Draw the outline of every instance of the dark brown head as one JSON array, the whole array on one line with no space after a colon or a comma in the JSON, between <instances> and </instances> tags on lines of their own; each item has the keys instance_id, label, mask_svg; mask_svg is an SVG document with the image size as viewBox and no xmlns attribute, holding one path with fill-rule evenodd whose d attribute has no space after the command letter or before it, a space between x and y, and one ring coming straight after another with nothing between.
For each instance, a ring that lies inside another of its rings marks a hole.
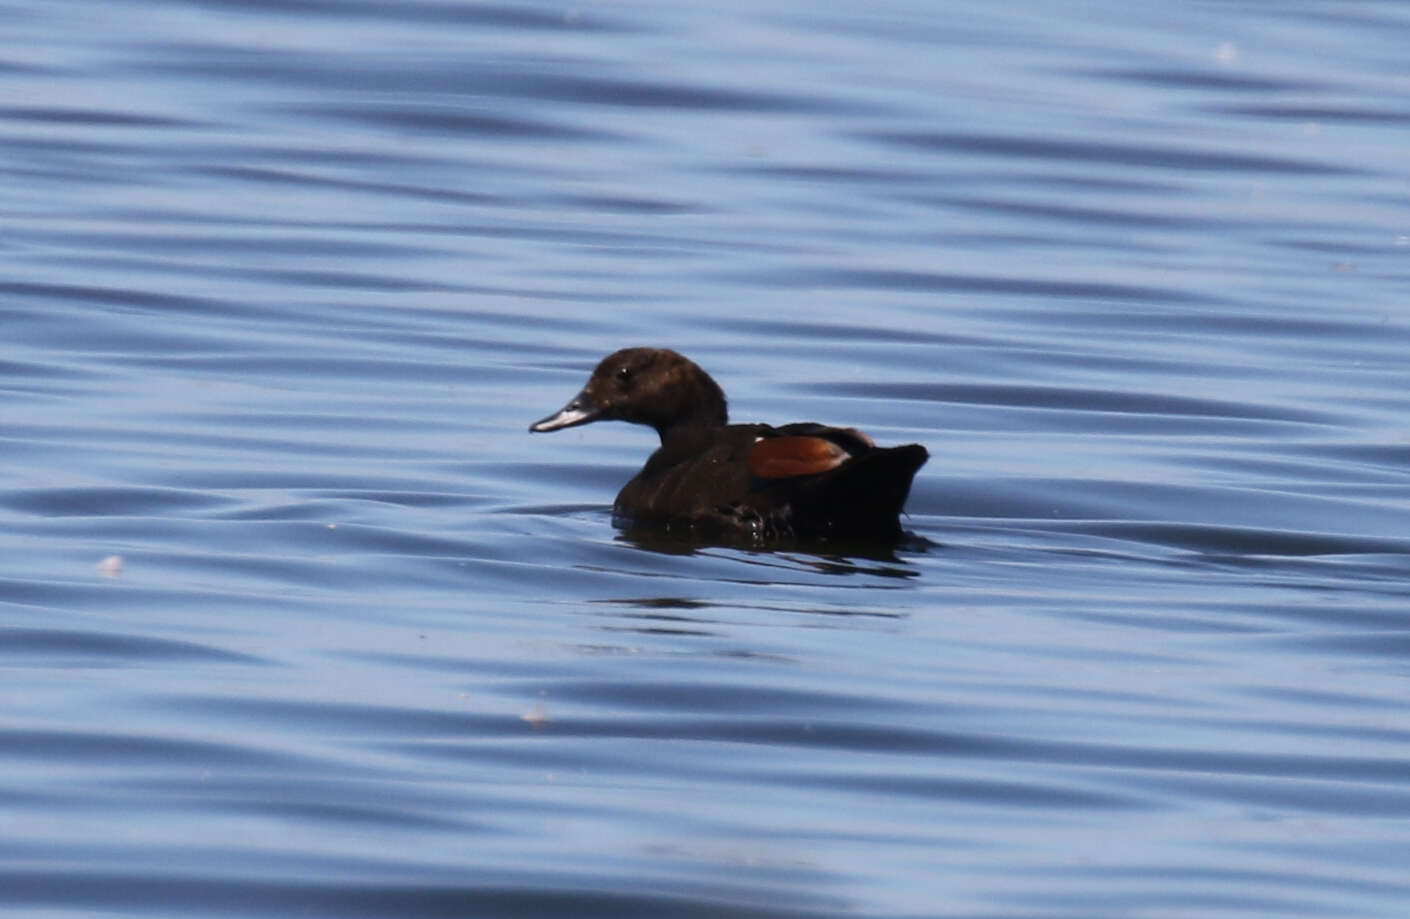
<instances>
[{"instance_id":1,"label":"dark brown head","mask_svg":"<svg viewBox=\"0 0 1410 919\"><path fill-rule=\"evenodd\" d=\"M554 431L598 420L620 420L653 426L664 440L672 429L720 427L728 422L726 400L720 388L707 373L682 355L667 349L631 348L616 352L599 363L583 390L560 411L531 425L529 430L537 432Z\"/></svg>"}]
</instances>

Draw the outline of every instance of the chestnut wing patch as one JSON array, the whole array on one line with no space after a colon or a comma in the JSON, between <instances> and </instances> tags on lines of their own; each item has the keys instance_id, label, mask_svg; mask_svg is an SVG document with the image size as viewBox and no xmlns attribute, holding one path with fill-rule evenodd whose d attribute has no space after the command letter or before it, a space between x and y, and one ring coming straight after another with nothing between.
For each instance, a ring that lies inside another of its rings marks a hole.
<instances>
[{"instance_id":1,"label":"chestnut wing patch","mask_svg":"<svg viewBox=\"0 0 1410 919\"><path fill-rule=\"evenodd\" d=\"M760 438L748 451L747 460L751 473L759 479L778 479L817 474L837 468L853 455L833 441L823 437L799 435Z\"/></svg>"}]
</instances>

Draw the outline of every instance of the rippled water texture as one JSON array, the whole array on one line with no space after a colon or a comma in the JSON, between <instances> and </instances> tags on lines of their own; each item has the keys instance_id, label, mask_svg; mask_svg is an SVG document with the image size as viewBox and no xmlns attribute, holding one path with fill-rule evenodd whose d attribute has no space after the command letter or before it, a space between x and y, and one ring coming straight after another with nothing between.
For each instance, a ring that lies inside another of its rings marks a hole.
<instances>
[{"instance_id":1,"label":"rippled water texture","mask_svg":"<svg viewBox=\"0 0 1410 919\"><path fill-rule=\"evenodd\" d=\"M347 0L39 2L0 2L0 388L0 910L33 916L1172 917L1410 915L1410 156L1410 7L1392 2L955 3L540 6ZM911 540L892 552L770 551L654 539L612 528L610 501L652 448L651 432L608 423L532 437L525 426L564 403L602 354L631 343L685 350L724 384L737 420L827 421L931 449L909 501Z\"/></svg>"}]
</instances>

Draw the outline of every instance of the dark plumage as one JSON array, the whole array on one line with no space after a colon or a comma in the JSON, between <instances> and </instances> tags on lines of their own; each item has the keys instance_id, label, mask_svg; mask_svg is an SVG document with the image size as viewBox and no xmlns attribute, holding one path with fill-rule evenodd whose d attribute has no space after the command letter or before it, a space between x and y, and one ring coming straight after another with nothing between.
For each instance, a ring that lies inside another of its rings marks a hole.
<instances>
[{"instance_id":1,"label":"dark plumage","mask_svg":"<svg viewBox=\"0 0 1410 919\"><path fill-rule=\"evenodd\" d=\"M649 425L659 433L661 444L640 472L622 488L613 507L615 516L636 524L683 523L708 531L759 536L893 541L903 535L898 520L914 475L929 456L919 443L882 449L857 430L800 422L776 427L763 424L728 424L726 397L706 372L678 353L666 349L633 348L615 352L600 363L581 392L560 411L533 424L530 431L547 432L600 420L614 419Z\"/></svg>"}]
</instances>

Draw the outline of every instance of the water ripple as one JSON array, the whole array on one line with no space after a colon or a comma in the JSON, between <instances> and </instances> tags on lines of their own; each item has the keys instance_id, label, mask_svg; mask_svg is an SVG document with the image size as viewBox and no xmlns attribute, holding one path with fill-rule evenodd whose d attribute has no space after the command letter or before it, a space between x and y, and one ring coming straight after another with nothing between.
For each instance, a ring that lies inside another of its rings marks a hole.
<instances>
[{"instance_id":1,"label":"water ripple","mask_svg":"<svg viewBox=\"0 0 1410 919\"><path fill-rule=\"evenodd\" d=\"M1109 141L1094 142L1048 138L945 132L879 132L865 137L879 144L905 149L972 155L1010 157L1052 162L1076 162L1086 164L1104 164L1165 170L1181 170L1201 172L1306 175L1347 175L1359 173L1355 167L1280 156L1244 154L1233 150L1205 151L1173 147L1156 147Z\"/></svg>"},{"instance_id":2,"label":"water ripple","mask_svg":"<svg viewBox=\"0 0 1410 919\"><path fill-rule=\"evenodd\" d=\"M11 665L30 666L59 666L90 665L101 662L139 666L145 663L200 661L240 663L256 663L258 658L192 642L153 638L121 633L107 633L53 629L0 628L0 654L11 659Z\"/></svg>"}]
</instances>

